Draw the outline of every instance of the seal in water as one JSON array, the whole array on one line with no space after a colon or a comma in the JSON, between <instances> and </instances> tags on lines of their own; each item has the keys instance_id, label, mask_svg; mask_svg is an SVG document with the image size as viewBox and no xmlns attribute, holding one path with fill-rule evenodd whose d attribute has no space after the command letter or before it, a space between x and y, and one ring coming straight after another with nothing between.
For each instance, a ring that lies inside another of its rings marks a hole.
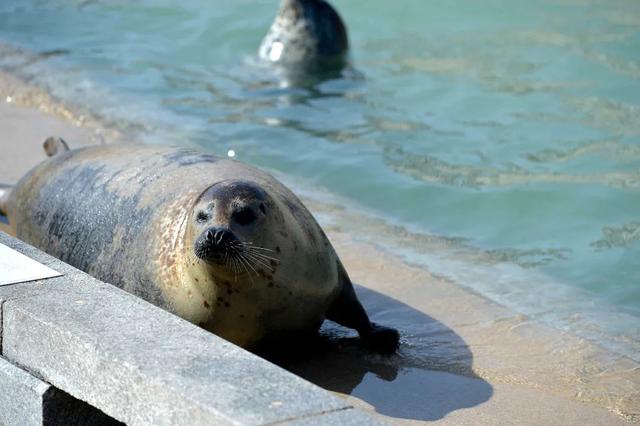
<instances>
[{"instance_id":1,"label":"seal in water","mask_svg":"<svg viewBox=\"0 0 640 426\"><path fill-rule=\"evenodd\" d=\"M350 280L328 239L310 213L293 193L269 174L239 162L184 148L130 145L109 145L69 150L63 140L50 137L44 146L53 156L32 169L0 202L17 237L100 279L141 297L241 346L250 347L262 340L316 331L325 318L357 330L363 341L374 350L388 354L397 348L399 335L396 330L371 323L357 298Z\"/></svg>"},{"instance_id":2,"label":"seal in water","mask_svg":"<svg viewBox=\"0 0 640 426\"><path fill-rule=\"evenodd\" d=\"M278 13L262 43L259 50L259 56L265 60L282 65L313 69L320 67L341 68L345 65L348 49L348 40L346 27L339 15L331 5L323 0L282 0Z\"/></svg>"}]
</instances>

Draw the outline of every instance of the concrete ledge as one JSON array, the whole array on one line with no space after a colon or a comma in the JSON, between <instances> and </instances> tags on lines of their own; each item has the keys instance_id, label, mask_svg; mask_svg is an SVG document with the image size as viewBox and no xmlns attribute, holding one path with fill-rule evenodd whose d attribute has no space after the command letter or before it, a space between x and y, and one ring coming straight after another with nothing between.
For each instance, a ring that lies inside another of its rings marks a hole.
<instances>
[{"instance_id":1,"label":"concrete ledge","mask_svg":"<svg viewBox=\"0 0 640 426\"><path fill-rule=\"evenodd\" d=\"M4 359L0 357L0 425L36 426L41 425L74 425L85 424L111 426L122 425L120 423L91 406L74 398L69 395L38 379Z\"/></svg>"},{"instance_id":2,"label":"concrete ledge","mask_svg":"<svg viewBox=\"0 0 640 426\"><path fill-rule=\"evenodd\" d=\"M0 242L64 274L64 276L0 287L0 298L2 321L2 355L8 360L58 388L98 408L114 418L132 425L177 425L246 424L251 425L276 423L299 424L375 424L379 423L320 388L226 341L111 285L99 281L5 234L0 233Z\"/></svg>"}]
</instances>

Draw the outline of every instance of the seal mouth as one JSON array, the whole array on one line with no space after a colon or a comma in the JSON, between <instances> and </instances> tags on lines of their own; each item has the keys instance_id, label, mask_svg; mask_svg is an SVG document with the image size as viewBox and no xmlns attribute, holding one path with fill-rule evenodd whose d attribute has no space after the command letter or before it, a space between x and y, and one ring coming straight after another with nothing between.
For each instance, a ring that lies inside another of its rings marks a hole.
<instances>
[{"instance_id":1,"label":"seal mouth","mask_svg":"<svg viewBox=\"0 0 640 426\"><path fill-rule=\"evenodd\" d=\"M270 255L274 252L267 248L259 247L249 243L240 241L231 231L223 228L209 228L201 234L195 243L194 250L197 257L209 264L223 267L232 271L235 277L245 274L259 276L261 270L267 269L271 272L275 272L275 267L280 260Z\"/></svg>"}]
</instances>

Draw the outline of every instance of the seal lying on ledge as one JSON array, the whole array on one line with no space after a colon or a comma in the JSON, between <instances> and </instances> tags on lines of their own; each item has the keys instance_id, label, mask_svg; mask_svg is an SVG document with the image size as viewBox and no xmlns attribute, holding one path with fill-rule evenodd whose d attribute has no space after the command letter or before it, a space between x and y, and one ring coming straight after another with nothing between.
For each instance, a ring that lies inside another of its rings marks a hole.
<instances>
[{"instance_id":1,"label":"seal lying on ledge","mask_svg":"<svg viewBox=\"0 0 640 426\"><path fill-rule=\"evenodd\" d=\"M184 148L131 145L111 145L69 150L61 139L49 138L44 147L52 157L32 169L10 192L0 199L0 210L5 211L17 237L104 281L109 282L241 346L251 347L263 339L317 331L325 318L357 330L364 342L378 352L393 352L398 346L398 331L371 323L357 298L350 280L328 239L312 216L294 194L269 174L239 162Z\"/></svg>"}]
</instances>

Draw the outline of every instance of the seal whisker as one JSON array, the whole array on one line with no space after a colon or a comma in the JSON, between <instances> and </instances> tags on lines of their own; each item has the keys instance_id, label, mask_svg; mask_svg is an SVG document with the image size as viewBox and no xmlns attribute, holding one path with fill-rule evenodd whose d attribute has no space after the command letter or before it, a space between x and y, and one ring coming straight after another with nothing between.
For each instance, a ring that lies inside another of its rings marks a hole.
<instances>
[{"instance_id":1,"label":"seal whisker","mask_svg":"<svg viewBox=\"0 0 640 426\"><path fill-rule=\"evenodd\" d=\"M259 275L257 271L245 256L244 253L240 253L240 258L244 260L246 263L251 269L255 273L256 277L259 277Z\"/></svg>"},{"instance_id":2,"label":"seal whisker","mask_svg":"<svg viewBox=\"0 0 640 426\"><path fill-rule=\"evenodd\" d=\"M234 258L232 258L233 266L234 278L234 282L237 282L238 276L240 273L240 267L237 262L237 261L234 256Z\"/></svg>"},{"instance_id":3,"label":"seal whisker","mask_svg":"<svg viewBox=\"0 0 640 426\"><path fill-rule=\"evenodd\" d=\"M280 261L279 259L274 257L268 256L258 252L254 252L250 250L247 250L247 252L252 254L254 256L258 257L262 259L271 260L278 262Z\"/></svg>"},{"instance_id":4,"label":"seal whisker","mask_svg":"<svg viewBox=\"0 0 640 426\"><path fill-rule=\"evenodd\" d=\"M242 242L240 243L246 246L251 246L246 248L248 248L257 250L261 250L273 252L274 250L264 247L254 245L254 243L252 242Z\"/></svg>"},{"instance_id":5,"label":"seal whisker","mask_svg":"<svg viewBox=\"0 0 640 426\"><path fill-rule=\"evenodd\" d=\"M265 262L265 261L258 258L254 257L250 254L246 253L246 258L252 261L256 264L258 264L268 269L272 272L274 272L274 268L270 265Z\"/></svg>"},{"instance_id":6,"label":"seal whisker","mask_svg":"<svg viewBox=\"0 0 640 426\"><path fill-rule=\"evenodd\" d=\"M273 252L273 250L262 247L252 245L252 243L243 243L242 242L244 251L247 252L251 253L256 256L266 259L277 261L279 262L279 259L269 256L261 252L261 250L269 251Z\"/></svg>"},{"instance_id":7,"label":"seal whisker","mask_svg":"<svg viewBox=\"0 0 640 426\"><path fill-rule=\"evenodd\" d=\"M235 259L237 252L232 246L230 250L225 250L225 259L228 259L229 263L234 273L238 272L236 260Z\"/></svg>"},{"instance_id":8,"label":"seal whisker","mask_svg":"<svg viewBox=\"0 0 640 426\"><path fill-rule=\"evenodd\" d=\"M248 257L268 263L267 261L272 259L262 257L256 254L249 251L245 251L244 254L247 258Z\"/></svg>"},{"instance_id":9,"label":"seal whisker","mask_svg":"<svg viewBox=\"0 0 640 426\"><path fill-rule=\"evenodd\" d=\"M251 274L247 268L246 265L245 261L239 253L237 260L238 259L241 264L247 273L248 276L251 282L252 287L254 283L253 281L253 277L252 279Z\"/></svg>"},{"instance_id":10,"label":"seal whisker","mask_svg":"<svg viewBox=\"0 0 640 426\"><path fill-rule=\"evenodd\" d=\"M230 256L231 267L234 274L234 282L237 282L238 274L239 276L240 269L235 257L235 253Z\"/></svg>"}]
</instances>

